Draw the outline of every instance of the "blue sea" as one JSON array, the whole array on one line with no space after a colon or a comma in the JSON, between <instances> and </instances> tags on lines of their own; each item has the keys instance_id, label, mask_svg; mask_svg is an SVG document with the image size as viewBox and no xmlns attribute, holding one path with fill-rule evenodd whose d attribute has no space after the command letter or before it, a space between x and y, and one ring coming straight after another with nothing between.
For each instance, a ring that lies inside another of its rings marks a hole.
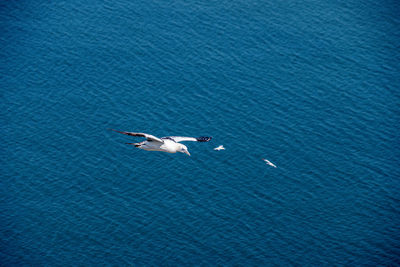
<instances>
[{"instance_id":1,"label":"blue sea","mask_svg":"<svg viewBox=\"0 0 400 267\"><path fill-rule=\"evenodd\" d=\"M1 173L0 186L0 266L400 266L400 1L345 0L322 1L276 0L197 1L189 0L52 1L14 0L0 2ZM124 143L144 140L114 132L110 128L125 131L148 133L157 136L213 136L211 142L185 142L191 155L144 151ZM262 158L270 160L277 168L266 165ZM212 150L222 144L227 150Z\"/></svg>"}]
</instances>

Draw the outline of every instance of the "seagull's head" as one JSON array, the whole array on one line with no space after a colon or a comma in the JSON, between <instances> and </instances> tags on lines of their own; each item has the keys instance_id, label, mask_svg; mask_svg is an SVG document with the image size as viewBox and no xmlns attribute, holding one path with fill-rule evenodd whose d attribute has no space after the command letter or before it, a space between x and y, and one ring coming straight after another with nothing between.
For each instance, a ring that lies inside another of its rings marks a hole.
<instances>
[{"instance_id":1,"label":"seagull's head","mask_svg":"<svg viewBox=\"0 0 400 267\"><path fill-rule=\"evenodd\" d=\"M186 146L182 144L180 144L180 149L178 151L182 153L184 153L190 156L190 154Z\"/></svg>"}]
</instances>

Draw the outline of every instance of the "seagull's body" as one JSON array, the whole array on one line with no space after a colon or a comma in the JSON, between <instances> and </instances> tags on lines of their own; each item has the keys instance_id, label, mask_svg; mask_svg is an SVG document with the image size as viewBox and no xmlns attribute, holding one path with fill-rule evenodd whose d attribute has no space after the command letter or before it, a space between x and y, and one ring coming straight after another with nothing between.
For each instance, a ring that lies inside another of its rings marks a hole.
<instances>
[{"instance_id":1,"label":"seagull's body","mask_svg":"<svg viewBox=\"0 0 400 267\"><path fill-rule=\"evenodd\" d=\"M147 140L139 143L126 143L132 145L138 148L148 151L158 151L170 153L174 153L179 152L184 153L190 156L187 148L185 145L178 143L184 141L188 141L207 142L211 140L211 137L197 137L199 138L192 137L170 136L159 138L150 134L142 133L129 132L114 130L112 130L125 135L134 136L145 137Z\"/></svg>"},{"instance_id":2,"label":"seagull's body","mask_svg":"<svg viewBox=\"0 0 400 267\"><path fill-rule=\"evenodd\" d=\"M265 162L267 162L265 163L275 168L277 168L277 166L268 160L266 159L261 159Z\"/></svg>"},{"instance_id":3,"label":"seagull's body","mask_svg":"<svg viewBox=\"0 0 400 267\"><path fill-rule=\"evenodd\" d=\"M224 150L226 149L222 146L224 145L221 145L213 149L219 151L220 150Z\"/></svg>"}]
</instances>

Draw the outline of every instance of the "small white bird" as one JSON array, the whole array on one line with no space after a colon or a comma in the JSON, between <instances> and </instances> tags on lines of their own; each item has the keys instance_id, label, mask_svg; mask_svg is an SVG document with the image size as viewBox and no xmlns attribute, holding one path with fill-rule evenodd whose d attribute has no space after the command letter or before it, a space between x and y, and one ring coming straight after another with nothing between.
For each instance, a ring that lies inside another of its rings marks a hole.
<instances>
[{"instance_id":1,"label":"small white bird","mask_svg":"<svg viewBox=\"0 0 400 267\"><path fill-rule=\"evenodd\" d=\"M147 140L139 143L127 143L125 144L133 145L138 148L149 151L158 151L170 153L174 153L179 152L184 153L190 156L187 147L179 142L184 141L189 141L206 142L210 141L213 137L199 137L197 138L193 137L171 136L163 137L159 138L150 134L142 133L128 132L111 129L112 130L119 133L131 136L145 137Z\"/></svg>"},{"instance_id":2,"label":"small white bird","mask_svg":"<svg viewBox=\"0 0 400 267\"><path fill-rule=\"evenodd\" d=\"M226 149L222 146L224 145L221 145L213 149L219 151L220 150L224 150Z\"/></svg>"},{"instance_id":3,"label":"small white bird","mask_svg":"<svg viewBox=\"0 0 400 267\"><path fill-rule=\"evenodd\" d=\"M275 168L277 168L277 166L269 161L270 160L264 159L263 158L261 159L267 163L265 164L267 164Z\"/></svg>"}]
</instances>

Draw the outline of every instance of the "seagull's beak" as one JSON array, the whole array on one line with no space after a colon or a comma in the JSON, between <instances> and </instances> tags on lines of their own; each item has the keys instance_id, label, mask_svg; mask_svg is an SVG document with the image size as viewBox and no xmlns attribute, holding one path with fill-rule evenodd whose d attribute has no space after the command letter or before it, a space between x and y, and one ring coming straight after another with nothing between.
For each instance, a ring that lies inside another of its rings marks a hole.
<instances>
[{"instance_id":1,"label":"seagull's beak","mask_svg":"<svg viewBox=\"0 0 400 267\"><path fill-rule=\"evenodd\" d=\"M191 156L189 152L186 150L187 151L183 152L189 156Z\"/></svg>"}]
</instances>

